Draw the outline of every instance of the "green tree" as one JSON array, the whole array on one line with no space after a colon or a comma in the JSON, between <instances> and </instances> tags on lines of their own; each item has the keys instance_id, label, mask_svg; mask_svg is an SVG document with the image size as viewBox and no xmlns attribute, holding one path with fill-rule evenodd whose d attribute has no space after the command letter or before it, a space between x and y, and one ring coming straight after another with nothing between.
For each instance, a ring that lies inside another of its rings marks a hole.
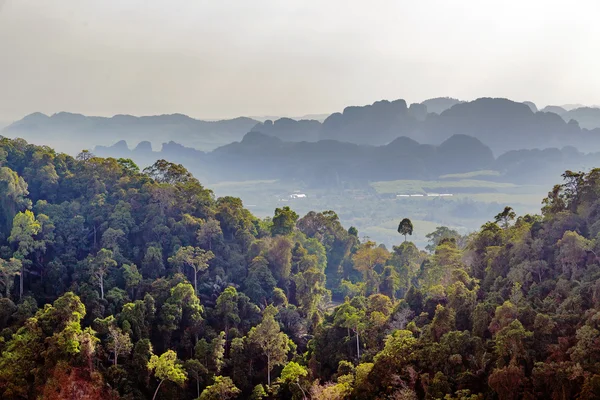
<instances>
[{"instance_id":1,"label":"green tree","mask_svg":"<svg viewBox=\"0 0 600 400\"><path fill-rule=\"evenodd\" d=\"M297 363L292 361L285 365L278 380L280 382L289 386L293 385L297 386L300 390L302 394L302 399L307 399L306 392L305 388L302 387L300 380L308 376L308 370L304 367Z\"/></svg>"},{"instance_id":2,"label":"green tree","mask_svg":"<svg viewBox=\"0 0 600 400\"><path fill-rule=\"evenodd\" d=\"M96 255L96 256L91 259L90 263L95 278L98 279L99 285L100 287L101 299L104 299L104 278L108 272L111 267L116 267L117 263L113 258L113 251L105 249L101 249Z\"/></svg>"},{"instance_id":3,"label":"green tree","mask_svg":"<svg viewBox=\"0 0 600 400\"><path fill-rule=\"evenodd\" d=\"M272 220L272 225L271 229L273 236L280 235L286 235L290 234L293 230L299 217L298 214L291 210L289 206L286 206L282 208L276 208L274 216Z\"/></svg>"},{"instance_id":4,"label":"green tree","mask_svg":"<svg viewBox=\"0 0 600 400\"><path fill-rule=\"evenodd\" d=\"M334 324L341 327L348 329L348 335L351 329L352 330L356 338L357 359L360 360L360 341L359 337L360 333L364 328L365 311L361 309L358 309L347 301L337 309L334 318Z\"/></svg>"},{"instance_id":5,"label":"green tree","mask_svg":"<svg viewBox=\"0 0 600 400\"><path fill-rule=\"evenodd\" d=\"M185 183L193 179L193 176L180 164L175 164L162 159L157 161L151 166L144 169L143 172L157 182L172 185L179 183Z\"/></svg>"},{"instance_id":6,"label":"green tree","mask_svg":"<svg viewBox=\"0 0 600 400\"><path fill-rule=\"evenodd\" d=\"M251 329L248 335L249 341L257 346L267 359L268 386L271 386L271 370L276 365L281 365L286 361L289 350L289 339L287 335L280 331L280 326L275 320L275 316L277 312L276 308L270 305L263 311L263 319L261 323Z\"/></svg>"},{"instance_id":7,"label":"green tree","mask_svg":"<svg viewBox=\"0 0 600 400\"><path fill-rule=\"evenodd\" d=\"M216 301L215 310L216 314L223 323L226 338L228 338L230 328L237 325L240 321L238 303L238 295L237 291L233 286L229 286L220 294Z\"/></svg>"},{"instance_id":8,"label":"green tree","mask_svg":"<svg viewBox=\"0 0 600 400\"><path fill-rule=\"evenodd\" d=\"M356 253L351 257L354 264L354 268L362 273L363 277L363 281L367 284L369 294L377 291L379 285L378 280L379 276L375 270L376 267L383 267L384 265L391 256L387 250L381 247L376 247L376 243L369 241L360 246Z\"/></svg>"},{"instance_id":9,"label":"green tree","mask_svg":"<svg viewBox=\"0 0 600 400\"><path fill-rule=\"evenodd\" d=\"M136 265L134 264L123 264L121 268L122 268L123 277L125 281L126 286L130 291L132 299L134 299L135 289L142 281L143 278Z\"/></svg>"},{"instance_id":10,"label":"green tree","mask_svg":"<svg viewBox=\"0 0 600 400\"><path fill-rule=\"evenodd\" d=\"M207 374L208 372L204 365L198 360L193 358L185 361L184 366L188 376L192 378L196 381L197 395L198 399L200 396L200 382L203 376Z\"/></svg>"},{"instance_id":11,"label":"green tree","mask_svg":"<svg viewBox=\"0 0 600 400\"><path fill-rule=\"evenodd\" d=\"M223 238L223 233L219 221L213 218L209 218L208 220L201 225L197 232L197 238L199 243L208 247L209 250L212 250L214 244L220 242Z\"/></svg>"},{"instance_id":12,"label":"green tree","mask_svg":"<svg viewBox=\"0 0 600 400\"><path fill-rule=\"evenodd\" d=\"M187 282L182 282L170 289L170 295L163 304L159 313L159 320L158 329L164 334L163 339L165 344L170 344L172 334L176 331L182 334L197 335L201 326L203 308L191 284ZM191 351L191 343L187 342L180 342L180 344L188 346Z\"/></svg>"},{"instance_id":13,"label":"green tree","mask_svg":"<svg viewBox=\"0 0 600 400\"><path fill-rule=\"evenodd\" d=\"M228 377L216 376L213 384L205 388L199 398L201 400L226 400L235 399L241 392L234 384L232 380Z\"/></svg>"},{"instance_id":14,"label":"green tree","mask_svg":"<svg viewBox=\"0 0 600 400\"><path fill-rule=\"evenodd\" d=\"M496 223L499 223L505 229L507 229L510 225L511 221L512 221L516 218L516 214L512 208L513 207L506 206L503 211L498 214L494 217Z\"/></svg>"},{"instance_id":15,"label":"green tree","mask_svg":"<svg viewBox=\"0 0 600 400\"><path fill-rule=\"evenodd\" d=\"M160 356L152 355L148 363L148 369L154 372L155 377L160 381L153 395L153 400L154 400L161 386L164 381L171 381L181 386L185 383L187 376L185 371L180 363L178 362L176 353L172 350L168 350Z\"/></svg>"},{"instance_id":16,"label":"green tree","mask_svg":"<svg viewBox=\"0 0 600 400\"><path fill-rule=\"evenodd\" d=\"M19 176L16 172L7 167L0 167L0 232L8 234L10 231L11 224L17 212L31 208L31 201L27 197L29 193L27 184L23 178Z\"/></svg>"},{"instance_id":17,"label":"green tree","mask_svg":"<svg viewBox=\"0 0 600 400\"><path fill-rule=\"evenodd\" d=\"M218 375L225 363L224 355L226 342L225 339L225 333L223 331L209 342L204 338L199 340L196 344L194 351L195 356L203 365L207 372L213 375Z\"/></svg>"},{"instance_id":18,"label":"green tree","mask_svg":"<svg viewBox=\"0 0 600 400\"><path fill-rule=\"evenodd\" d=\"M405 237L405 242L407 239L407 235L412 235L413 231L413 225L410 219L406 218L402 219L398 226L398 233L399 233Z\"/></svg>"},{"instance_id":19,"label":"green tree","mask_svg":"<svg viewBox=\"0 0 600 400\"><path fill-rule=\"evenodd\" d=\"M592 247L592 243L587 239L576 232L572 231L566 231L561 239L557 243L558 252L557 253L557 258L561 265L565 276L571 279L580 279L586 262L587 253Z\"/></svg>"},{"instance_id":20,"label":"green tree","mask_svg":"<svg viewBox=\"0 0 600 400\"><path fill-rule=\"evenodd\" d=\"M197 247L188 246L184 247L180 247L174 255L168 259L169 263L178 267L182 267L186 266L192 268L194 279L194 289L197 294L197 275L207 269L209 261L214 258L214 253L211 251L207 251Z\"/></svg>"},{"instance_id":21,"label":"green tree","mask_svg":"<svg viewBox=\"0 0 600 400\"><path fill-rule=\"evenodd\" d=\"M533 333L525 330L525 329L519 320L513 320L510 324L499 331L495 336L495 350L500 360L504 358L510 358L509 363L511 365L518 365L518 361L522 360L527 358L527 340L533 336Z\"/></svg>"},{"instance_id":22,"label":"green tree","mask_svg":"<svg viewBox=\"0 0 600 400\"><path fill-rule=\"evenodd\" d=\"M16 258L22 261L20 276L19 298L21 299L23 294L23 285L25 269L25 265L31 262L25 258L28 256L39 248L42 244L36 241L35 236L41 232L42 226L39 221L36 220L34 215L31 211L27 210L24 212L20 212L16 214L13 220L13 225L10 236L8 239L10 243L16 244L17 248L15 255Z\"/></svg>"},{"instance_id":23,"label":"green tree","mask_svg":"<svg viewBox=\"0 0 600 400\"><path fill-rule=\"evenodd\" d=\"M444 239L453 239L457 241L461 238L461 235L456 231L449 228L445 226L438 226L435 231L428 234L427 233L426 237L430 243L424 248L431 253L433 253L440 242Z\"/></svg>"}]
</instances>

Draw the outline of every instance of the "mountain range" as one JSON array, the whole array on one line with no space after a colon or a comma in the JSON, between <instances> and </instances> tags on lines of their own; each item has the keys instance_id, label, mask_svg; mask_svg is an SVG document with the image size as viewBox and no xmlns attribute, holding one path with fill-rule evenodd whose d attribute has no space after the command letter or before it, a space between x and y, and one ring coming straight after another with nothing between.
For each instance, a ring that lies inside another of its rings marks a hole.
<instances>
[{"instance_id":1,"label":"mountain range","mask_svg":"<svg viewBox=\"0 0 600 400\"><path fill-rule=\"evenodd\" d=\"M565 121L563 117L553 112L535 111L527 104L496 98L482 98L469 102L456 102L449 108L443 110L440 114L427 112L426 104L412 104L408 106L404 100L388 101L380 101L368 106L360 107L348 107L341 113L332 114L321 124L316 121L298 121L290 120L266 121L255 126L252 130L291 141L310 141L330 139L360 144L385 145L402 136L410 137L422 143L439 144L456 134L463 134L475 137L491 147L496 155L511 150L573 146L582 151L600 151L600 128L589 129L580 127L576 120ZM567 112L576 115L582 108ZM594 125L589 118L585 125L590 126ZM454 101L448 98L447 106Z\"/></svg>"},{"instance_id":2,"label":"mountain range","mask_svg":"<svg viewBox=\"0 0 600 400\"><path fill-rule=\"evenodd\" d=\"M130 158L141 165L149 165L159 158L182 164L205 182L282 179L299 181L313 187L351 187L374 181L401 180L427 180L436 179L442 175L488 170L494 170L499 174L485 179L517 183L537 184L554 180L567 169L584 170L600 163L600 153L582 153L573 147L508 151L496 158L491 149L476 138L466 135L456 134L438 145L422 144L408 137L401 137L384 146L360 145L332 140L321 140L317 142L289 142L258 132L250 132L244 136L243 140L220 147L210 152L204 152L173 142L165 143L160 151L153 151L149 142L142 142L131 151L126 142L122 141L110 147L97 146L93 152L102 157Z\"/></svg>"},{"instance_id":3,"label":"mountain range","mask_svg":"<svg viewBox=\"0 0 600 400\"><path fill-rule=\"evenodd\" d=\"M185 115L179 114L136 117L129 115L116 115L112 117L91 117L73 113L61 112L50 116L40 113L31 114L20 120L4 128L2 134L8 137L22 137L34 143L39 143L55 147L62 151L76 154L83 149L99 144L108 145L124 139L133 143L148 141L157 146L167 140L174 140L184 143L188 146L209 150L239 139L259 122L251 118L241 117L229 120L213 121L197 120Z\"/></svg>"},{"instance_id":4,"label":"mountain range","mask_svg":"<svg viewBox=\"0 0 600 400\"><path fill-rule=\"evenodd\" d=\"M346 107L342 112L331 114L321 122L316 119L300 119L282 118L261 122L255 119L243 117L219 121L202 121L180 114L140 117L117 115L113 117L93 117L63 112L49 116L39 113L32 114L8 126L1 131L4 136L24 138L32 142L52 145L63 151L74 153L94 145L109 145L123 139L132 144L147 141L156 147L162 143L173 141L189 147L206 151L241 140L248 131L258 132L290 142L316 142L322 140L333 140L363 145L383 146L391 143L396 139L404 136L425 144L437 145L456 134L473 136L489 146L496 155L512 150L573 146L583 152L600 151L600 108L580 107L568 110L562 107L550 106L538 111L536 105L530 102L523 103L499 98L482 98L467 102L451 98L436 98L408 105L405 100L379 101L370 105Z\"/></svg>"}]
</instances>

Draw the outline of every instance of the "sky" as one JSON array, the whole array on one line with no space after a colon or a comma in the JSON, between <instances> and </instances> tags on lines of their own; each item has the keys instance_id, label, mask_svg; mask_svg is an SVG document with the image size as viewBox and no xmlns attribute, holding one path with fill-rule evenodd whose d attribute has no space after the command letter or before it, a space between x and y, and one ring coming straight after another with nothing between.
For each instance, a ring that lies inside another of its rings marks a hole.
<instances>
[{"instance_id":1,"label":"sky","mask_svg":"<svg viewBox=\"0 0 600 400\"><path fill-rule=\"evenodd\" d=\"M340 111L347 105L365 105L381 99L405 98L409 103L443 95L467 100L482 97L505 97L521 101L530 100L541 106L549 104L600 104L599 1L512 0L498 1L466 0L57 0L0 0L0 121L9 121L37 111L49 114L62 111L109 116L116 114L145 115L179 113L206 119L267 115L292 116Z\"/></svg>"}]
</instances>

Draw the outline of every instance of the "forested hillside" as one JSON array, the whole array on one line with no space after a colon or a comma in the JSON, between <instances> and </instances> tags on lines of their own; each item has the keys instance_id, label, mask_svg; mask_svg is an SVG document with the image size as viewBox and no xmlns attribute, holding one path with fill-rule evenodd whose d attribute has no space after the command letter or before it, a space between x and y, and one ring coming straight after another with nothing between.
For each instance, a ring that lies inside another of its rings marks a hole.
<instances>
[{"instance_id":1,"label":"forested hillside","mask_svg":"<svg viewBox=\"0 0 600 400\"><path fill-rule=\"evenodd\" d=\"M160 160L142 171L129 159L100 158L84 151L75 158L20 140L0 139L0 398L5 399L458 399L600 398L600 169L584 173L565 172L565 182L551 189L539 215L518 216L507 206L476 232L465 238L442 226L430 234L430 247L420 251L408 239L418 227L399 214L398 244L390 250L361 238L354 227L343 228L333 211L313 212L301 217L287 207L276 209L272 218L257 219L234 197L216 197L180 165Z\"/></svg>"}]
</instances>

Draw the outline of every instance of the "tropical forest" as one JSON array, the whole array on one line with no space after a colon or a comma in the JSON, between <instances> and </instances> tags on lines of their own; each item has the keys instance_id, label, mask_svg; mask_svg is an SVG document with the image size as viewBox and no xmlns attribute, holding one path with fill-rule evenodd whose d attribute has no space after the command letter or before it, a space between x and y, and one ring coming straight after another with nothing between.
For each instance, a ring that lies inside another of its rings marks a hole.
<instances>
[{"instance_id":1,"label":"tropical forest","mask_svg":"<svg viewBox=\"0 0 600 400\"><path fill-rule=\"evenodd\" d=\"M446 400L521 399L598 399L600 395L600 169L564 172L562 181L549 188L537 214L518 215L508 203L477 230L465 235L443 225L426 234L428 245L420 250L410 239L420 228L408 215L397 215L397 243L390 248L370 240L352 226L343 226L335 211L310 212L301 216L288 206L276 207L271 217L256 218L237 197L217 197L181 165L161 160L142 170L129 158L101 158L86 150L74 157L18 139L0 138L0 399L202 399L442 399Z\"/></svg>"}]
</instances>

